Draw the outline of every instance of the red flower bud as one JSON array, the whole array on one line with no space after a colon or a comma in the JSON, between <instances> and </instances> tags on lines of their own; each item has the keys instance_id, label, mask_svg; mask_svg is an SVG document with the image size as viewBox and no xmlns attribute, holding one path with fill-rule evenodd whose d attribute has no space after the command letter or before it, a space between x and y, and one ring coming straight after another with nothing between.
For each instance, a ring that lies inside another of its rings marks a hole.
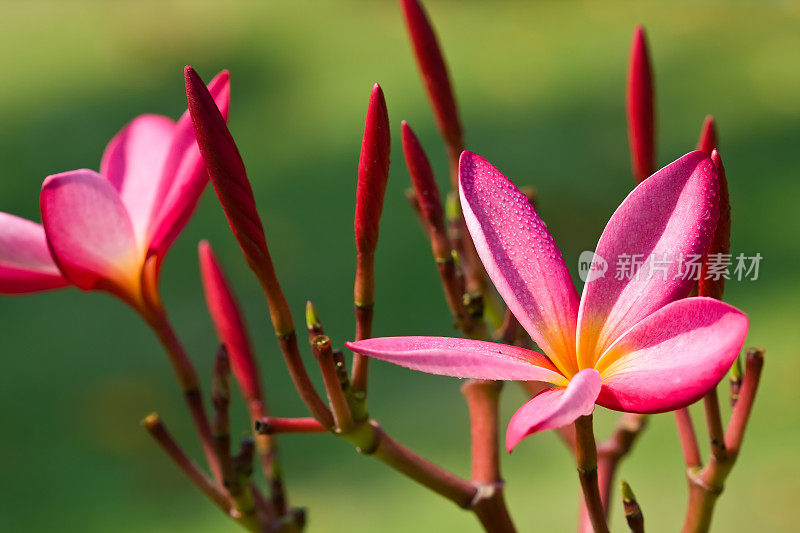
<instances>
[{"instance_id":1,"label":"red flower bud","mask_svg":"<svg viewBox=\"0 0 800 533\"><path fill-rule=\"evenodd\" d=\"M257 211L252 189L240 154L221 114L205 85L193 69L188 66L184 70L188 105L198 145L210 178L230 226L248 264L258 277L268 301L272 321L277 335L281 336L293 332L294 326L289 309L276 277L268 249L262 224Z\"/></svg>"},{"instance_id":2,"label":"red flower bud","mask_svg":"<svg viewBox=\"0 0 800 533\"><path fill-rule=\"evenodd\" d=\"M455 170L453 186L457 189L457 173L458 159L463 148L463 133L456 103L445 63L435 33L423 8L417 0L401 0L402 9L416 59L438 126L448 148L452 170Z\"/></svg>"},{"instance_id":3,"label":"red flower bud","mask_svg":"<svg viewBox=\"0 0 800 533\"><path fill-rule=\"evenodd\" d=\"M707 115L704 120L697 146L697 150L700 150L710 155L711 155L712 151L718 147L718 140L715 122L712 115Z\"/></svg>"},{"instance_id":4,"label":"red flower bud","mask_svg":"<svg viewBox=\"0 0 800 533\"><path fill-rule=\"evenodd\" d=\"M231 369L247 402L261 401L261 395L258 368L247 333L244 321L235 297L220 267L211 247L207 241L200 241L198 251L202 279L207 305L219 339L227 350Z\"/></svg>"},{"instance_id":5,"label":"red flower bud","mask_svg":"<svg viewBox=\"0 0 800 533\"><path fill-rule=\"evenodd\" d=\"M408 124L403 120L401 128L402 143L406 162L419 205L423 216L431 225L436 226L443 224L443 210L440 195L430 163L418 139Z\"/></svg>"},{"instance_id":6,"label":"red flower bud","mask_svg":"<svg viewBox=\"0 0 800 533\"><path fill-rule=\"evenodd\" d=\"M627 88L627 105L628 133L631 152L632 168L634 176L637 182L641 182L655 171L654 120L654 101L653 80L644 32L642 26L637 26L634 31L629 66Z\"/></svg>"},{"instance_id":7,"label":"red flower bud","mask_svg":"<svg viewBox=\"0 0 800 533\"><path fill-rule=\"evenodd\" d=\"M376 249L379 226L389 169L390 141L388 114L382 90L376 83L372 90L368 107L359 163L356 200L355 227L356 245L359 253L372 253Z\"/></svg>"}]
</instances>

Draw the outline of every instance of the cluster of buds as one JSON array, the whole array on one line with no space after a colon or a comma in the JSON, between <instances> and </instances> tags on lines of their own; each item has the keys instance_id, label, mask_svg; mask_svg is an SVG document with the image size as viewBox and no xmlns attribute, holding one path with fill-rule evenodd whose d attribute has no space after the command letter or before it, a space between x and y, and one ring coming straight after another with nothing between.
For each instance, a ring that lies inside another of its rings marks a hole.
<instances>
[{"instance_id":1,"label":"cluster of buds","mask_svg":"<svg viewBox=\"0 0 800 533\"><path fill-rule=\"evenodd\" d=\"M748 349L743 371L738 357L748 325L745 315L721 302L725 279L702 276L681 286L623 283L588 286L580 300L556 246L534 209L534 193L518 189L487 161L465 150L464 133L445 60L430 20L418 0L399 1L424 86L447 151L452 191L442 196L422 144L406 121L400 125L403 154L413 188L406 194L429 242L449 310L463 339L421 337L372 339L372 324L376 298L374 263L390 162L390 124L382 88L375 83L369 98L358 169L355 208L356 271L354 288L355 336L350 361L325 333L319 313L310 301L306 308L307 349L315 356L325 394L316 389L304 362L294 320L278 279L244 163L226 123L230 85L226 71L206 85L191 67L184 69L188 111L177 123L150 114L133 120L108 146L98 173L82 169L46 178L40 199L43 226L0 213L0 290L11 294L72 286L111 293L136 310L155 333L168 353L205 454L209 474L186 454L156 413L145 417L143 425L179 469L213 503L249 532L297 532L305 529L306 510L290 506L276 440L281 433L332 434L475 515L486 532L516 531L504 499L498 404L504 381L519 381L532 399L513 416L505 439L509 450L530 434L549 429L557 431L576 460L582 489L579 528L584 531L606 532L616 469L645 427L647 413L675 411L690 489L684 532L708 531L715 502L739 452L763 366L763 349ZM730 252L731 212L713 117L705 120L696 151L656 172L654 83L643 28L635 28L628 77L627 107L633 176L639 184L612 217L597 250L620 254L620 242L636 245L648 239L708 256ZM285 418L270 415L245 321L222 267L208 242L201 241L198 251L205 298L219 341L211 383L213 415L209 418L194 365L170 325L159 293L158 274L167 249L187 222L209 178L246 261L262 287L279 348L309 417ZM468 480L446 470L394 440L368 411L368 357L376 357L422 371L468 378L461 387L470 415L472 465ZM252 434L238 443L231 443L231 373L248 410ZM596 443L592 422L595 403L623 412L609 439ZM703 398L711 453L704 466L688 405ZM644 531L644 511L627 482L622 483L622 503L630 531ZM731 420L724 429L716 387L731 365ZM657 220L660 233L628 238L646 220ZM659 343L676 354L667 363L653 345L654 330ZM686 377L690 363L699 374L678 390L673 385ZM260 469L267 486L260 486L253 476ZM530 350L531 338L544 354ZM690 225L697 234L682 236Z\"/></svg>"}]
</instances>

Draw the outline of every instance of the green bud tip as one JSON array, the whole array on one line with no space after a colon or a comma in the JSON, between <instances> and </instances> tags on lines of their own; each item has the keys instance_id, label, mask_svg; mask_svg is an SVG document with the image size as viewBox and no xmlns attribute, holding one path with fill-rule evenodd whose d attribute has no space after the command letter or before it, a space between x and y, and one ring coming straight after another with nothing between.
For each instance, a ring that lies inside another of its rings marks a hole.
<instances>
[{"instance_id":1,"label":"green bud tip","mask_svg":"<svg viewBox=\"0 0 800 533\"><path fill-rule=\"evenodd\" d=\"M311 301L308 301L306 307L306 325L309 330L322 328L322 325L316 310L314 306Z\"/></svg>"},{"instance_id":2,"label":"green bud tip","mask_svg":"<svg viewBox=\"0 0 800 533\"><path fill-rule=\"evenodd\" d=\"M624 501L635 501L635 496L629 484L625 480L621 480L621 487L622 497Z\"/></svg>"},{"instance_id":3,"label":"green bud tip","mask_svg":"<svg viewBox=\"0 0 800 533\"><path fill-rule=\"evenodd\" d=\"M445 215L448 220L454 220L460 217L461 209L458 196L453 190L447 196L445 204Z\"/></svg>"},{"instance_id":4,"label":"green bud tip","mask_svg":"<svg viewBox=\"0 0 800 533\"><path fill-rule=\"evenodd\" d=\"M731 375L731 379L735 381L740 381L742 378L742 373L741 358L737 357L732 366L730 371Z\"/></svg>"}]
</instances>

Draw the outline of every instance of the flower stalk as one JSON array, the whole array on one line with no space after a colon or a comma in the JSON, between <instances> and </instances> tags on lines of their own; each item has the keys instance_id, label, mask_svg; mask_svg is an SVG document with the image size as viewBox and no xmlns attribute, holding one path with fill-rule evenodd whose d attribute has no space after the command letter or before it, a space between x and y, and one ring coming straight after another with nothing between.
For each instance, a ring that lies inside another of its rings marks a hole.
<instances>
[{"instance_id":1,"label":"flower stalk","mask_svg":"<svg viewBox=\"0 0 800 533\"><path fill-rule=\"evenodd\" d=\"M585 504L595 533L608 533L608 528L598 484L597 453L593 428L592 414L583 416L575 420L575 446L577 468Z\"/></svg>"},{"instance_id":2,"label":"flower stalk","mask_svg":"<svg viewBox=\"0 0 800 533\"><path fill-rule=\"evenodd\" d=\"M228 221L248 264L260 282L266 297L278 343L298 393L312 414L327 427L333 427L333 419L329 410L317 393L308 375L300 354L291 313L275 272L267 245L263 228L257 211L253 194L240 154L220 112L202 81L191 67L185 67L187 98L198 144L212 182Z\"/></svg>"},{"instance_id":3,"label":"flower stalk","mask_svg":"<svg viewBox=\"0 0 800 533\"><path fill-rule=\"evenodd\" d=\"M329 430L313 417L293 418L263 417L255 421L254 427L257 433L261 435L274 435L284 433L327 433Z\"/></svg>"},{"instance_id":4,"label":"flower stalk","mask_svg":"<svg viewBox=\"0 0 800 533\"><path fill-rule=\"evenodd\" d=\"M208 416L204 405L198 377L194 366L166 316L162 308L159 312L143 314L143 318L155 333L169 357L183 393L183 397L191 415L192 420L210 469L214 477L220 483L222 479L222 470L221 461L218 456Z\"/></svg>"},{"instance_id":5,"label":"flower stalk","mask_svg":"<svg viewBox=\"0 0 800 533\"><path fill-rule=\"evenodd\" d=\"M732 411L730 420L721 445L715 446L712 441L712 453L704 466L687 467L687 478L689 485L689 501L682 531L686 533L703 533L709 531L716 502L723 490L725 481L734 465L739 453L755 399L764 363L764 350L760 348L752 348L747 350L745 369L738 401Z\"/></svg>"},{"instance_id":6,"label":"flower stalk","mask_svg":"<svg viewBox=\"0 0 800 533\"><path fill-rule=\"evenodd\" d=\"M185 454L164 425L158 414L154 413L147 416L142 422L143 426L176 465L193 484L211 501L226 514L238 521L250 531L258 532L259 528L257 523L253 521L252 517L246 517L239 514L233 507L229 499L216 483L205 475L193 461Z\"/></svg>"},{"instance_id":7,"label":"flower stalk","mask_svg":"<svg viewBox=\"0 0 800 533\"><path fill-rule=\"evenodd\" d=\"M356 323L356 339L363 339L371 337L375 295L374 260L390 162L390 138L388 113L384 96L381 88L377 83L373 86L368 106L358 168L358 176L354 224L357 250L356 261L356 274L354 288L354 300ZM359 396L362 404L366 402L368 371L368 359L354 353L352 383L355 394ZM363 406L356 411L357 418L362 421L366 416L366 408Z\"/></svg>"}]
</instances>

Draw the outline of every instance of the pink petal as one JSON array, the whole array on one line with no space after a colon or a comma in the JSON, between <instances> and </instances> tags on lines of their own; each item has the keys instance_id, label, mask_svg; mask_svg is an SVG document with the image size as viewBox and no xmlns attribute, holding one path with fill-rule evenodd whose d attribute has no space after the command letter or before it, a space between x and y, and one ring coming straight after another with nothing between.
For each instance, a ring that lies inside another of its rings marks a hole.
<instances>
[{"instance_id":1,"label":"pink petal","mask_svg":"<svg viewBox=\"0 0 800 533\"><path fill-rule=\"evenodd\" d=\"M141 245L146 245L151 218L155 211L156 198L162 178L162 171L169 151L175 125L171 119L157 115L143 115L134 119L119 132L109 143L102 157L100 171L115 187L129 215L137 241Z\"/></svg>"},{"instance_id":2,"label":"pink petal","mask_svg":"<svg viewBox=\"0 0 800 533\"><path fill-rule=\"evenodd\" d=\"M748 329L748 318L736 308L711 298L695 297L676 301L653 313L620 337L599 360L597 367L603 377L603 388L598 401L600 405L617 410L648 413L661 412L685 407L702 397L724 377L742 348Z\"/></svg>"},{"instance_id":3,"label":"pink petal","mask_svg":"<svg viewBox=\"0 0 800 533\"><path fill-rule=\"evenodd\" d=\"M696 276L680 276L681 258L687 259L694 255L704 255L709 247L718 215L718 175L713 162L702 152L696 151L686 155L657 172L634 189L618 208L609 221L597 245L595 263L607 262L605 275L592 278L585 283L578 322L578 357L581 368L593 367L597 357L623 333L645 317L670 302L686 296L696 282ZM632 271L618 271L634 255L642 266ZM658 262L666 260L664 271L655 269L650 275L651 260Z\"/></svg>"},{"instance_id":4,"label":"pink petal","mask_svg":"<svg viewBox=\"0 0 800 533\"><path fill-rule=\"evenodd\" d=\"M0 293L11 294L32 292L62 287L68 284L61 275L49 252L43 228L40 224L9 214L0 212Z\"/></svg>"},{"instance_id":5,"label":"pink petal","mask_svg":"<svg viewBox=\"0 0 800 533\"><path fill-rule=\"evenodd\" d=\"M533 339L561 371L569 376L578 370L575 361L575 341L576 321L579 302L577 293L560 252L542 220L537 215L527 198L512 182L486 160L466 150L460 158L460 192L462 206L467 225L480 257L492 281L512 312Z\"/></svg>"},{"instance_id":6,"label":"pink petal","mask_svg":"<svg viewBox=\"0 0 800 533\"><path fill-rule=\"evenodd\" d=\"M137 245L131 221L117 191L106 178L95 172L83 169L50 176L43 183L40 199L43 224L52 255L65 277L81 289L103 288L108 289L117 288L128 289L137 286L143 255Z\"/></svg>"},{"instance_id":7,"label":"pink petal","mask_svg":"<svg viewBox=\"0 0 800 533\"><path fill-rule=\"evenodd\" d=\"M196 142L190 114L187 110L177 122L162 173L160 187L156 199L157 208L150 226L151 241L150 246L151 252L163 256L190 218L208 182L208 175ZM223 117L227 120L230 100L230 77L228 71L222 70L207 86Z\"/></svg>"},{"instance_id":8,"label":"pink petal","mask_svg":"<svg viewBox=\"0 0 800 533\"><path fill-rule=\"evenodd\" d=\"M509 423L506 435L506 447L509 452L525 437L537 432L562 427L575 421L578 417L587 415L593 412L596 399L601 390L602 380L599 373L593 369L584 369L571 378L566 388L552 388L542 392L526 403L516 411Z\"/></svg>"},{"instance_id":9,"label":"pink petal","mask_svg":"<svg viewBox=\"0 0 800 533\"><path fill-rule=\"evenodd\" d=\"M497 380L544 381L556 384L566 384L566 380L545 356L529 350L508 345L466 339L442 337L384 337L346 343L348 348L357 353L423 372L454 377Z\"/></svg>"}]
</instances>

